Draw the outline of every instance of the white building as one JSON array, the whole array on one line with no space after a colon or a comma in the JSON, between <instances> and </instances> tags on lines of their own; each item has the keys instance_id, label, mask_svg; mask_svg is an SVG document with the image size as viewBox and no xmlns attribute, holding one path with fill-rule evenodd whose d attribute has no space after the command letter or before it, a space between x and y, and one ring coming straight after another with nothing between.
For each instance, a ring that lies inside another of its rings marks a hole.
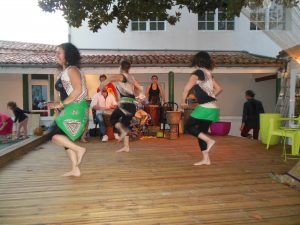
<instances>
[{"instance_id":1,"label":"white building","mask_svg":"<svg viewBox=\"0 0 300 225\"><path fill-rule=\"evenodd\" d=\"M215 77L221 84L224 90L218 99L221 109L222 119L234 122L231 134L238 135L238 127L240 123L245 90L250 89L257 93L256 97L262 101L267 112L273 112L276 104L276 93L277 73L284 66L283 62L274 59L282 49L263 31L258 29L255 23L251 23L247 17L243 15L232 20L220 21L218 11L200 17L185 10L182 15L181 20L174 27L163 21L132 21L125 33L120 32L113 23L96 33L91 33L85 24L79 28L70 28L69 35L70 41L80 49L83 56L82 68L86 75L91 96L95 93L98 82L98 75L104 73L108 75L118 73L118 64L121 58L129 58L132 62L132 72L139 81L145 86L150 82L150 78L153 74L157 74L164 88L168 99L180 102L182 90L192 70L189 66L189 59L199 50L208 50L216 61L217 66L213 73ZM34 99L33 93L34 85L46 85L47 100L51 100L54 96L53 88L54 76L58 72L55 68L54 46L44 45L32 45L22 46L18 49L14 47L17 43L0 42L0 110L5 111L7 98L12 97L21 106L32 110ZM289 26L284 18L289 15L280 8L275 21L270 19L270 9L266 9L264 25L266 29L285 29ZM257 22L258 11L252 13L253 22ZM15 57L9 62L9 56ZM12 89L14 94L8 94ZM47 73L47 77L40 75ZM10 45L7 49L4 45ZM42 48L37 52L36 48ZM172 85L174 81L174 93Z\"/></svg>"}]
</instances>

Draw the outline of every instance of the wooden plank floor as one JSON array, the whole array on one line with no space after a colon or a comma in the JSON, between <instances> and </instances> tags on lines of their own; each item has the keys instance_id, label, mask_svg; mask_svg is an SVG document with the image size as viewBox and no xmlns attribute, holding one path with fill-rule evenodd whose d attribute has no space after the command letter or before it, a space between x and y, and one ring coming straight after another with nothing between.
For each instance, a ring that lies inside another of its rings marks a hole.
<instances>
[{"instance_id":1,"label":"wooden plank floor","mask_svg":"<svg viewBox=\"0 0 300 225\"><path fill-rule=\"evenodd\" d=\"M82 174L81 178L65 178L60 175L69 170L69 164L65 151L50 143L44 144L18 159L10 163L0 170L0 225L13 225L21 224L32 225L60 224L77 225L99 224L107 225L129 225L218 224L242 225L249 224L266 224L275 225L300 224L300 195L299 191L275 182L267 174L272 171L280 174L288 171L297 161L291 160L284 162L280 157L280 147L274 147L268 151L260 142L234 137L216 137L217 143L211 157L213 165L209 166L192 166L201 159L196 139L190 136L181 136L179 140L151 139L133 142L129 153L115 153L121 145L113 142L101 143L95 139L86 145L88 151L81 166Z\"/></svg>"}]
</instances>

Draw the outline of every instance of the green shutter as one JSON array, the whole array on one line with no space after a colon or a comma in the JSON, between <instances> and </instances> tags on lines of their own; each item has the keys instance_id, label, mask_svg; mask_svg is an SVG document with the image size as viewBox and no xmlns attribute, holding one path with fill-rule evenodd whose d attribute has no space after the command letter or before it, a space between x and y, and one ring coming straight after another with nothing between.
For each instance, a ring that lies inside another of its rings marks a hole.
<instances>
[{"instance_id":1,"label":"green shutter","mask_svg":"<svg viewBox=\"0 0 300 225\"><path fill-rule=\"evenodd\" d=\"M169 90L169 102L174 102L174 74L171 70L168 74L168 78Z\"/></svg>"},{"instance_id":2,"label":"green shutter","mask_svg":"<svg viewBox=\"0 0 300 225\"><path fill-rule=\"evenodd\" d=\"M50 101L54 101L54 76L52 73L50 76L49 74L50 80ZM52 116L54 115L54 111L52 108L50 111L50 115Z\"/></svg>"},{"instance_id":3,"label":"green shutter","mask_svg":"<svg viewBox=\"0 0 300 225\"><path fill-rule=\"evenodd\" d=\"M22 75L23 85L23 109L25 110L29 110L29 89L28 74L24 74Z\"/></svg>"}]
</instances>

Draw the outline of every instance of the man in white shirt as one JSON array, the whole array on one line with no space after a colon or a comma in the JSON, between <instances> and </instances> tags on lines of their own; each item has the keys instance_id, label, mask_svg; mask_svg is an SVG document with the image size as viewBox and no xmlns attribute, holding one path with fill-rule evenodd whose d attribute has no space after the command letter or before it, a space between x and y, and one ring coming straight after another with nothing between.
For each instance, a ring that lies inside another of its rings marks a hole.
<instances>
[{"instance_id":1,"label":"man in white shirt","mask_svg":"<svg viewBox=\"0 0 300 225\"><path fill-rule=\"evenodd\" d=\"M104 111L109 111L117 107L117 103L115 98L114 95L111 94L106 91L108 90L104 88L98 93L93 96L92 99L90 106L92 109L96 110L96 117L97 121L99 124L99 128L100 138L102 135L102 140L103 142L108 141L108 137L106 131L106 127L104 122L103 115Z\"/></svg>"}]
</instances>

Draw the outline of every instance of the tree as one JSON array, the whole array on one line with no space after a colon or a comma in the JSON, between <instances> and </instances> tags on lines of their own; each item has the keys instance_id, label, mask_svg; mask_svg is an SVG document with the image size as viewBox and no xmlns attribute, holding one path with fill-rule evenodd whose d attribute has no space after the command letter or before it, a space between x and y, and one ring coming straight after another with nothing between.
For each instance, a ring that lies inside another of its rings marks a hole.
<instances>
[{"instance_id":1,"label":"tree","mask_svg":"<svg viewBox=\"0 0 300 225\"><path fill-rule=\"evenodd\" d=\"M80 27L83 21L87 19L89 28L94 32L97 32L103 25L107 25L115 20L116 20L118 29L125 33L127 26L131 20L147 20L153 18L159 18L159 20L166 20L169 24L173 25L180 20L181 11L185 6L191 13L202 14L206 11L213 11L217 8L223 11L228 11L224 18L230 18L234 16L239 16L242 8L247 6L256 7L262 7L266 2L271 1L281 4L287 7L292 7L297 4L297 0L215 0L179 0L175 1L169 0L39 0L38 3L43 10L47 12L54 12L58 10L62 11L64 17L69 25L75 27Z\"/></svg>"}]
</instances>

